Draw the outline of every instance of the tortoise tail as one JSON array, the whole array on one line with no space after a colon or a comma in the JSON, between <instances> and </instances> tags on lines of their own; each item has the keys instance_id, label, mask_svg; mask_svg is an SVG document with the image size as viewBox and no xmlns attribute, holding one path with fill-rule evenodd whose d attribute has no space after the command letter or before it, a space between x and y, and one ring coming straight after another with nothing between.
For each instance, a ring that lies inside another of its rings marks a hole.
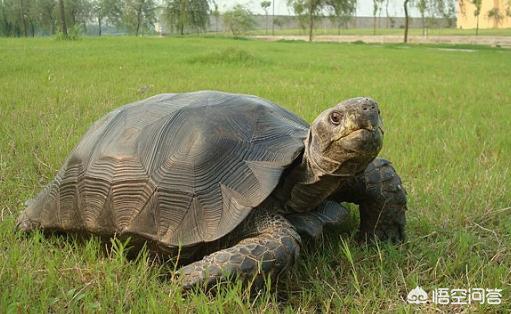
<instances>
[{"instance_id":1,"label":"tortoise tail","mask_svg":"<svg viewBox=\"0 0 511 314\"><path fill-rule=\"evenodd\" d=\"M55 181L44 188L34 199L28 200L25 204L26 208L21 213L18 217L16 222L15 229L17 231L28 233L36 229L44 228L42 221L46 220L53 221L57 221L58 210L57 212L58 202L57 193L58 189Z\"/></svg>"}]
</instances>

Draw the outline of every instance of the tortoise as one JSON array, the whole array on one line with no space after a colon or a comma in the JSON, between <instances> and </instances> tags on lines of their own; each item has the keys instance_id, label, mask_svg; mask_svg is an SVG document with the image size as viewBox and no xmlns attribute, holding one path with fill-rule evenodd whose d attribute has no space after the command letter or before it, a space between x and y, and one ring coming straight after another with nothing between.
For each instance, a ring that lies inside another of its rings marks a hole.
<instances>
[{"instance_id":1,"label":"tortoise","mask_svg":"<svg viewBox=\"0 0 511 314\"><path fill-rule=\"evenodd\" d=\"M398 242L404 239L406 196L399 177L390 162L376 157L382 147L383 131L378 104L372 98L360 97L346 100L322 112L310 126L298 116L267 100L254 96L211 91L200 91L180 94L162 94L117 108L93 124L70 154L53 181L32 200L18 218L16 228L25 233L39 228L46 232L58 232L100 236L104 238L130 238L134 246L145 245L150 252L169 257L179 256L179 273L185 288L201 285L212 285L222 278L238 277L245 281L262 282L267 275L276 278L294 262L299 254L302 238L318 238L325 226L337 226L345 220L349 210L341 202L351 202L359 205L360 213L359 235L366 239L376 238Z\"/></svg>"}]
</instances>

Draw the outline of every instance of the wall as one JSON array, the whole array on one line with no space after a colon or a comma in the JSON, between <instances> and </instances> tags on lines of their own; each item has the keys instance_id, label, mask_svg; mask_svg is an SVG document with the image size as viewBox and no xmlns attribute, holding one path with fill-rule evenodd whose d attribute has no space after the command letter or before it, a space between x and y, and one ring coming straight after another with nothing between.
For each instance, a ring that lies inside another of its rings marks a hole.
<instances>
[{"instance_id":1,"label":"wall","mask_svg":"<svg viewBox=\"0 0 511 314\"><path fill-rule=\"evenodd\" d=\"M424 21L420 18L410 18L410 28L422 28L423 22L430 28L453 28L457 25L455 19L436 18L430 19L426 18ZM301 29L299 19L295 16L291 16L283 15L281 16L275 16L275 20L280 21L280 25L275 25L275 30L286 29ZM342 28L365 28L369 29L373 28L373 17L354 17L340 28L342 34ZM405 19L402 17L376 18L376 24L378 28L403 28ZM271 33L272 16L268 16L268 20L265 15L253 15L256 30L265 30L268 25L268 33ZM221 32L225 31L222 16L217 17L211 16L209 25L207 29L208 32ZM339 25L327 17L318 17L315 21L316 29L336 29ZM160 20L161 24L157 25L163 34L169 33L169 29L165 24L164 20Z\"/></svg>"},{"instance_id":2,"label":"wall","mask_svg":"<svg viewBox=\"0 0 511 314\"><path fill-rule=\"evenodd\" d=\"M482 0L481 10L479 18L479 28L507 28L511 27L511 17L506 16L506 10L510 8L510 0ZM458 0L457 5L457 28L476 28L477 22L477 18L473 15L476 8L471 2L470 0ZM500 21L497 20L488 16L488 11L494 8L497 8L504 18Z\"/></svg>"}]
</instances>

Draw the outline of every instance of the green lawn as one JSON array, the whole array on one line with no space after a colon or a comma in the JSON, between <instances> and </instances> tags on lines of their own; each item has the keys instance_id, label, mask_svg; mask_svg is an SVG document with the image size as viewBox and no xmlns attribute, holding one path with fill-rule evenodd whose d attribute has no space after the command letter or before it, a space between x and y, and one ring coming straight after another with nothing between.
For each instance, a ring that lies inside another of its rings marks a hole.
<instances>
[{"instance_id":1,"label":"green lawn","mask_svg":"<svg viewBox=\"0 0 511 314\"><path fill-rule=\"evenodd\" d=\"M72 42L47 39L0 39L0 312L218 312L277 311L309 313L313 311L372 312L454 311L507 312L511 309L511 158L511 91L510 84L511 50L471 47L473 51L440 49L433 46L380 45L250 41L246 40L181 38L119 38L87 38ZM237 284L212 297L199 293L182 296L179 288L169 276L171 268L152 264L143 256L135 261L126 261L122 247L107 255L102 254L97 241L78 242L54 237L44 238L37 234L26 239L13 234L14 219L27 200L52 178L68 153L91 123L112 109L129 102L159 93L211 89L259 95L278 103L310 121L322 110L346 98L367 94L380 102L386 130L385 144L381 155L393 161L409 193L408 241L401 246L358 246L351 233L331 232L321 241L304 246L300 259L288 276L283 277L277 288L250 299ZM436 288L504 288L502 305L407 305L407 292L418 285L430 292Z\"/></svg>"}]
</instances>

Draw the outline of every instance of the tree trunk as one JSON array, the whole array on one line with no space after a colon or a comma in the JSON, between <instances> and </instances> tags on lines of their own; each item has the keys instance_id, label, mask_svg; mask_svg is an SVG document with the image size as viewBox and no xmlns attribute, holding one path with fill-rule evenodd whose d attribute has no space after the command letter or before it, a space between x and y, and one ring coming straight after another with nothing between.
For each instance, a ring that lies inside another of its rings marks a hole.
<instances>
[{"instance_id":1,"label":"tree trunk","mask_svg":"<svg viewBox=\"0 0 511 314\"><path fill-rule=\"evenodd\" d=\"M22 22L23 29L23 33L26 38L28 35L27 29L27 25L24 12L24 4L23 0L20 0L20 9L19 14L20 12L20 18Z\"/></svg>"},{"instance_id":2,"label":"tree trunk","mask_svg":"<svg viewBox=\"0 0 511 314\"><path fill-rule=\"evenodd\" d=\"M139 34L141 24L142 14L142 8L140 7L137 11L137 19L136 32L136 36L140 35Z\"/></svg>"},{"instance_id":3,"label":"tree trunk","mask_svg":"<svg viewBox=\"0 0 511 314\"><path fill-rule=\"evenodd\" d=\"M388 30L389 26L389 13L388 8L389 4L389 0L387 0L386 3L386 27Z\"/></svg>"},{"instance_id":4,"label":"tree trunk","mask_svg":"<svg viewBox=\"0 0 511 314\"><path fill-rule=\"evenodd\" d=\"M71 13L71 27L74 27L76 24L76 14L77 14L75 10L72 10Z\"/></svg>"},{"instance_id":5,"label":"tree trunk","mask_svg":"<svg viewBox=\"0 0 511 314\"><path fill-rule=\"evenodd\" d=\"M31 36L34 37L35 37L35 26L33 20L30 20Z\"/></svg>"},{"instance_id":6,"label":"tree trunk","mask_svg":"<svg viewBox=\"0 0 511 314\"><path fill-rule=\"evenodd\" d=\"M409 21L408 8L408 4L410 0L405 0L404 3L405 20L404 37L404 43L407 43L408 41L408 35Z\"/></svg>"},{"instance_id":7,"label":"tree trunk","mask_svg":"<svg viewBox=\"0 0 511 314\"><path fill-rule=\"evenodd\" d=\"M99 15L98 18L98 36L102 36L102 19Z\"/></svg>"},{"instance_id":8,"label":"tree trunk","mask_svg":"<svg viewBox=\"0 0 511 314\"><path fill-rule=\"evenodd\" d=\"M68 36L68 32L66 23L65 19L65 15L64 0L59 0L60 21L61 26L61 30L63 34L63 35L66 39Z\"/></svg>"},{"instance_id":9,"label":"tree trunk","mask_svg":"<svg viewBox=\"0 0 511 314\"><path fill-rule=\"evenodd\" d=\"M272 7L272 36L276 35L275 34L274 29L275 22L274 24L275 10L275 0L273 0Z\"/></svg>"},{"instance_id":10,"label":"tree trunk","mask_svg":"<svg viewBox=\"0 0 511 314\"><path fill-rule=\"evenodd\" d=\"M310 9L309 16L309 42L312 42L313 33L314 21L313 11L311 7Z\"/></svg>"},{"instance_id":11,"label":"tree trunk","mask_svg":"<svg viewBox=\"0 0 511 314\"><path fill-rule=\"evenodd\" d=\"M422 35L425 36L426 34L426 28L425 17L423 13L421 17L422 23Z\"/></svg>"},{"instance_id":12,"label":"tree trunk","mask_svg":"<svg viewBox=\"0 0 511 314\"><path fill-rule=\"evenodd\" d=\"M50 28L50 33L51 35L55 34L55 23L52 19L51 21Z\"/></svg>"},{"instance_id":13,"label":"tree trunk","mask_svg":"<svg viewBox=\"0 0 511 314\"><path fill-rule=\"evenodd\" d=\"M480 13L478 16L477 14L476 25L476 36L478 36L479 24L479 19Z\"/></svg>"},{"instance_id":14,"label":"tree trunk","mask_svg":"<svg viewBox=\"0 0 511 314\"><path fill-rule=\"evenodd\" d=\"M268 13L266 9L266 26L265 33L267 36L268 32Z\"/></svg>"}]
</instances>

